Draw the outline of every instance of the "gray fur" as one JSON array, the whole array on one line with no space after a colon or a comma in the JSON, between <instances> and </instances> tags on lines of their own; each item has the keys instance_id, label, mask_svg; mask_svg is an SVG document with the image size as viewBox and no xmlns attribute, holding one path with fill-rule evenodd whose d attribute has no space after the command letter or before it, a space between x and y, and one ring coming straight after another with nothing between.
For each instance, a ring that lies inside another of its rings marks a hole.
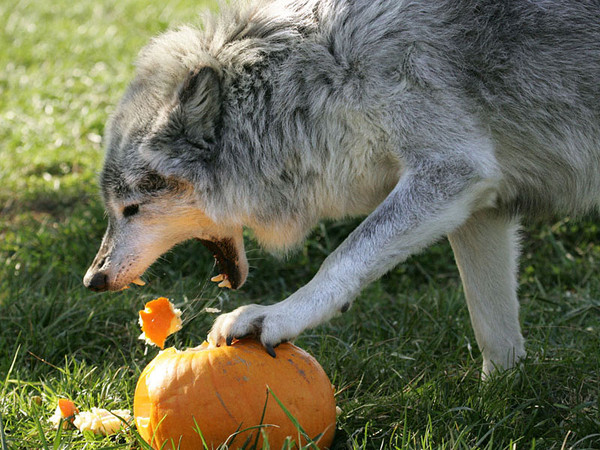
<instances>
[{"instance_id":1,"label":"gray fur","mask_svg":"<svg viewBox=\"0 0 600 450\"><path fill-rule=\"evenodd\" d=\"M517 246L514 230L517 217L539 218L557 214L580 214L597 209L600 197L600 5L596 1L554 0L275 0L229 5L217 16L205 16L202 29L183 27L155 38L139 55L137 74L112 119L102 182L106 202L125 204L147 197L161 198L161 192L194 192L187 199L217 224L249 227L268 249L294 247L319 220L369 214L363 223L326 261L310 283L284 302L270 307L249 306L219 318L209 336L218 342L256 328L265 346L287 339L347 308L364 285L440 237L449 234L459 261L477 337L484 354L484 372L496 365L511 366L524 352L518 324L515 279ZM503 252L489 253L487 264L506 257L505 271L485 275L491 282L464 275L477 270L465 246L484 246L486 241L469 233L497 233ZM507 325L488 337L478 326L486 312L505 311ZM485 307L496 301L506 307Z\"/></svg>"}]
</instances>

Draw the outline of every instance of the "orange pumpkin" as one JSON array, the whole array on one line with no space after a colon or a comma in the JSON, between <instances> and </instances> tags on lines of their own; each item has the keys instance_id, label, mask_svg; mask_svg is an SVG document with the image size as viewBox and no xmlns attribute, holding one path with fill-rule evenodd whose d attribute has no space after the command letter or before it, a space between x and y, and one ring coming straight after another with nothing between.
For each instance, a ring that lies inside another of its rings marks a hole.
<instances>
[{"instance_id":1,"label":"orange pumpkin","mask_svg":"<svg viewBox=\"0 0 600 450\"><path fill-rule=\"evenodd\" d=\"M252 445L258 438L258 448L262 447L262 428L271 448L280 449L289 435L296 442L306 443L295 425L267 388L271 391L297 421L308 437L313 438L319 447L326 448L331 445L335 429L336 409L332 386L326 374L316 360L303 350L289 343L278 345L276 358L270 357L256 340L240 340L229 346L216 347L205 342L201 346L183 351L169 348L161 352L143 371L138 381L134 398L134 417L139 434L156 449L167 443L164 448L196 449L203 448L203 438L210 449L226 442L232 449L242 445L248 440Z\"/></svg>"}]
</instances>

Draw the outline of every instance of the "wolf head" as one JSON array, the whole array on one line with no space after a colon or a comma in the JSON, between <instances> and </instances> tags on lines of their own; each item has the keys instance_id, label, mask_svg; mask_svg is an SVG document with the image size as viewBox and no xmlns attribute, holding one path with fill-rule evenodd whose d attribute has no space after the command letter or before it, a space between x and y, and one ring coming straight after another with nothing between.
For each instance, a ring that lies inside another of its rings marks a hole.
<instances>
[{"instance_id":1,"label":"wolf head","mask_svg":"<svg viewBox=\"0 0 600 450\"><path fill-rule=\"evenodd\" d=\"M237 288L243 284L248 272L240 223L209 216L202 194L216 184L214 167L218 159L216 143L219 132L221 96L221 73L218 65L192 43L199 42L192 29L186 29L155 42L142 52L136 78L129 87L111 120L107 130L107 153L100 181L108 218L108 227L97 255L84 278L85 286L95 291L123 289L131 283L139 283L141 274L162 254L178 243L191 238L199 239L214 255L221 271L220 280L223 286ZM163 52L162 46L168 40L169 52Z\"/></svg>"},{"instance_id":2,"label":"wolf head","mask_svg":"<svg viewBox=\"0 0 600 450\"><path fill-rule=\"evenodd\" d=\"M268 250L276 252L286 251L297 246L321 217L342 217L348 214L333 197L338 190L352 191L328 187L325 174L337 170L326 166L331 158L330 146L347 140L348 127L336 127L337 134L321 132L314 125L324 122L309 112L309 105L322 103L322 92L311 93L320 101L308 101L302 90L312 91L312 87L302 79L302 68L314 61L310 53L300 53L301 61L282 73L299 74L293 83L281 75L281 61L287 60L291 49L317 28L310 0L303 2L258 0L243 7L233 6L204 22L202 30L186 27L165 33L152 41L140 54L136 75L112 117L106 133L107 153L100 181L109 223L99 252L84 278L84 284L94 290L118 290L135 281L156 258L176 244L190 238L201 239L217 257L225 286L240 287L249 272L242 241L242 224L252 230L256 239ZM354 179L340 174L336 180ZM302 11L294 9L293 5L304 5Z\"/></svg>"}]
</instances>

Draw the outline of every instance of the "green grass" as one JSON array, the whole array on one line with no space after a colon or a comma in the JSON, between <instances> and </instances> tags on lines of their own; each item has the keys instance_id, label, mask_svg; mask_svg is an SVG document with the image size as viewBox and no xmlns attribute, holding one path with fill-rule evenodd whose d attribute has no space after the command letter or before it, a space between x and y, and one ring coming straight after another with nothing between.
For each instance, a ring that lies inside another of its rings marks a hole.
<instances>
[{"instance_id":1,"label":"green grass","mask_svg":"<svg viewBox=\"0 0 600 450\"><path fill-rule=\"evenodd\" d=\"M131 408L136 377L156 352L138 342L137 312L144 302L161 294L170 297L184 312L184 329L168 342L181 347L202 342L215 316L205 311L206 306L230 309L248 302L271 303L282 299L308 280L325 257L357 222L321 225L298 253L281 262L248 243L252 270L247 284L241 292L220 292L206 281L213 272L212 256L196 243L184 243L151 267L147 287L114 294L94 294L82 288L81 279L96 250L106 224L96 182L102 159L102 141L105 121L132 75L135 54L151 36L173 25L194 20L203 3L198 1L146 2L139 0L88 2L9 1L0 2L0 299L0 449L141 448L132 430L104 440L74 431L53 431L47 422L59 397L70 397L82 408ZM481 360L471 329L458 275L447 243L443 242L405 263L367 288L347 314L301 336L296 343L316 356L336 386L336 399L341 408L335 445L339 448L505 449L600 448L600 282L597 276L600 257L600 230L592 220L577 223L565 220L552 225L528 227L524 235L521 274L522 321L527 339L528 358L520 368L481 384L478 377Z\"/></svg>"}]
</instances>

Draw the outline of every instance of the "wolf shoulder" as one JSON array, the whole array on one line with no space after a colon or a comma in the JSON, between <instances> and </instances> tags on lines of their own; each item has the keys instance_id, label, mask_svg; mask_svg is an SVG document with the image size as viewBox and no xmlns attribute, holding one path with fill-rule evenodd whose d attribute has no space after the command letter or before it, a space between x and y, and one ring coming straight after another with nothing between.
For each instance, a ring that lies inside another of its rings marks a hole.
<instances>
[{"instance_id":1,"label":"wolf shoulder","mask_svg":"<svg viewBox=\"0 0 600 450\"><path fill-rule=\"evenodd\" d=\"M340 27L331 26L332 49L346 49L345 57L355 69L353 81L357 87L349 97L363 101L362 107L385 110L391 132L397 134L405 155L412 145L427 146L437 142L443 145L447 136L483 133L490 144L503 179L499 193L500 205L514 212L545 216L557 213L582 213L597 208L600 188L600 3L593 1L553 0L539 1L517 0L439 0L423 1L338 2L346 7L348 17L338 16L334 20ZM352 87L352 82L346 82L345 89Z\"/></svg>"}]
</instances>

